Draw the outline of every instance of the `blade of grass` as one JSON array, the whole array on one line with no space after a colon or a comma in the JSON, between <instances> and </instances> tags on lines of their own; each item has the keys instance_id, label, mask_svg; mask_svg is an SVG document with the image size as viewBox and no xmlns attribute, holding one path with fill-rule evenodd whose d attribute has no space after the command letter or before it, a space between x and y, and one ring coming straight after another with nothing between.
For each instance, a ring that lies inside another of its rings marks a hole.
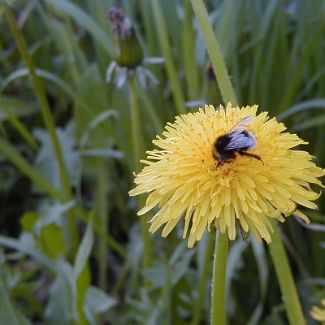
<instances>
[{"instance_id":1,"label":"blade of grass","mask_svg":"<svg viewBox=\"0 0 325 325\"><path fill-rule=\"evenodd\" d=\"M171 45L167 33L167 28L166 23L159 0L152 0L152 5L153 13L156 23L157 35L162 52L165 59L166 70L167 74L170 84L171 89L174 99L177 113L180 114L185 113L186 111L184 103L184 97L181 85L179 79L174 61L173 61Z\"/></svg>"},{"instance_id":2,"label":"blade of grass","mask_svg":"<svg viewBox=\"0 0 325 325\"><path fill-rule=\"evenodd\" d=\"M193 36L194 32L192 24L192 11L190 2L186 1L184 4L184 19L182 29L182 33L183 37L182 39L184 63L184 68L186 72L185 76L187 88L188 99L193 100L197 99L198 93L198 74L194 48L195 48L195 39Z\"/></svg>"},{"instance_id":3,"label":"blade of grass","mask_svg":"<svg viewBox=\"0 0 325 325\"><path fill-rule=\"evenodd\" d=\"M305 122L298 124L300 125L295 125L291 130L295 132L303 130L310 128L313 128L321 126L325 124L325 115L319 115L312 118L307 119Z\"/></svg>"},{"instance_id":4,"label":"blade of grass","mask_svg":"<svg viewBox=\"0 0 325 325\"><path fill-rule=\"evenodd\" d=\"M2 151L20 171L33 181L35 184L46 192L52 197L56 199L61 201L65 198L63 194L59 191L50 183L45 179L39 176L39 173L33 167L9 142L4 139L0 137L0 151Z\"/></svg>"},{"instance_id":5,"label":"blade of grass","mask_svg":"<svg viewBox=\"0 0 325 325\"><path fill-rule=\"evenodd\" d=\"M278 116L277 119L281 121L291 116L296 114L296 113L312 109L319 108L324 109L325 107L325 99L320 98L318 99L313 99L298 103L289 108Z\"/></svg>"},{"instance_id":6,"label":"blade of grass","mask_svg":"<svg viewBox=\"0 0 325 325\"><path fill-rule=\"evenodd\" d=\"M279 112L280 112L293 103L294 97L301 82L304 70L309 59L312 56L313 52L318 45L323 34L323 29L319 28L310 39L307 44L304 45L304 48L300 56L299 62L293 67L291 69L288 82L286 84L286 88L284 92L284 95L281 102L279 106Z\"/></svg>"},{"instance_id":7,"label":"blade of grass","mask_svg":"<svg viewBox=\"0 0 325 325\"><path fill-rule=\"evenodd\" d=\"M38 144L29 131L16 115L12 113L10 109L6 107L5 107L8 117L10 121L16 130L21 136L28 144L33 150L36 150L38 148Z\"/></svg>"}]
</instances>

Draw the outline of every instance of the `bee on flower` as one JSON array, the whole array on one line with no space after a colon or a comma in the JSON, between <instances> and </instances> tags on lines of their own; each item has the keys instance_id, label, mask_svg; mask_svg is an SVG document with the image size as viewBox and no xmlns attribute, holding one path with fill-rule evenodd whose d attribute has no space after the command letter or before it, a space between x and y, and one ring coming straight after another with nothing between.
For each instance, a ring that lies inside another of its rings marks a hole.
<instances>
[{"instance_id":1,"label":"bee on flower","mask_svg":"<svg viewBox=\"0 0 325 325\"><path fill-rule=\"evenodd\" d=\"M163 225L162 236L167 236L180 220L184 221L183 237L188 236L188 246L192 247L196 241L200 240L205 230L213 226L222 233L227 233L230 240L235 240L238 226L245 233L252 233L257 240L264 239L268 244L271 240L272 227L269 219L273 218L282 222L293 213L309 223L309 220L301 210L301 206L316 210L317 206L314 202L321 193L314 192L310 184L322 185L319 178L325 174L324 170L316 166L308 152L296 148L307 143L294 134L287 133L284 125L269 117L265 111L257 115L257 106L233 107L229 102L225 108L221 106L217 109L212 106L206 106L195 113L184 114L177 117L173 123L168 123L163 134L153 141L156 148L147 152L147 159L141 162L146 166L135 178L136 187L128 193L132 196L148 193L146 204L137 214L141 215L156 207L155 214L150 221L150 231L154 232Z\"/></svg>"}]
</instances>

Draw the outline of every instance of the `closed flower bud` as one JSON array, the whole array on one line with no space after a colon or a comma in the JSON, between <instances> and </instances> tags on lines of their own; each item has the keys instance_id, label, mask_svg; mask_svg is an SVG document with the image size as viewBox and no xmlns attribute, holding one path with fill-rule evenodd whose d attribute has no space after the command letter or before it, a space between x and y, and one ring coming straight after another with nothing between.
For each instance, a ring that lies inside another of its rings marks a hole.
<instances>
[{"instance_id":1,"label":"closed flower bud","mask_svg":"<svg viewBox=\"0 0 325 325\"><path fill-rule=\"evenodd\" d=\"M117 50L116 61L120 67L126 67L131 69L135 68L141 64L143 59L143 52L139 42L136 36L134 29L130 20L124 13L122 9L114 7L109 12L109 18L111 25L113 31L117 38L117 42L118 46Z\"/></svg>"}]
</instances>

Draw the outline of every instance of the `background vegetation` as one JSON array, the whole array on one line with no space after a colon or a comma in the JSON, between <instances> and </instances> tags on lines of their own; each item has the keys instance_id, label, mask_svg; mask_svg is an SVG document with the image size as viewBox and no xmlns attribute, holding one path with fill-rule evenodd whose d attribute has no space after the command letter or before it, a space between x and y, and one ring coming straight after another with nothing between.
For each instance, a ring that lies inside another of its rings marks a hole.
<instances>
[{"instance_id":1,"label":"background vegetation","mask_svg":"<svg viewBox=\"0 0 325 325\"><path fill-rule=\"evenodd\" d=\"M202 324L207 324L209 317L209 271L212 265L211 238L208 234L192 250L175 230L166 241L157 234L150 236L153 258L143 265L143 242L140 219L136 215L138 202L127 195L133 184L133 171L137 169L132 142L142 140L144 148L152 148L151 140L177 114L196 110L203 103L219 104L221 99L215 79L211 75L203 38L189 1L135 0L114 1L104 0L17 0L10 2L12 17L0 1L0 225L0 324L187 324L196 322L199 314ZM241 105L258 104L261 110L267 110L309 142L308 148L320 166L325 166L324 134L325 108L324 50L325 12L324 2L320 0L229 0L205 2ZM239 239L230 246L227 281L228 315L230 324L287 324L278 285L266 245ZM308 322L314 324L309 315L310 306L325 296L325 238L320 225L307 230L291 217L281 228ZM108 23L107 12L114 4L123 8L132 21L146 57L163 57L164 63L146 66L156 78L158 83L149 80L145 88L137 79L117 89L115 82L105 83L106 70L115 57L116 41ZM306 212L314 224L324 223L325 203L324 194L319 201L319 212ZM130 117L132 104L138 106L141 128L135 130ZM10 29L7 17L15 20ZM203 293L203 300L198 302L199 292Z\"/></svg>"}]
</instances>

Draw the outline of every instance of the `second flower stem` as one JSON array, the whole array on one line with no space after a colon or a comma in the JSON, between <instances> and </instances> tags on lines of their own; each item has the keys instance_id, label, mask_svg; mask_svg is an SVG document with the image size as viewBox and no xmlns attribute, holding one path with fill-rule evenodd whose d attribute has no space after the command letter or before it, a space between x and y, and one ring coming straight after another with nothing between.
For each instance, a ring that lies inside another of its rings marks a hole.
<instances>
[{"instance_id":1,"label":"second flower stem","mask_svg":"<svg viewBox=\"0 0 325 325\"><path fill-rule=\"evenodd\" d=\"M131 122L133 145L135 168L137 173L140 169L140 160L144 152L143 136L141 131L143 127L141 126L140 121L140 117L138 101L136 90L136 80L134 75L129 77L130 87L130 98L131 118ZM151 265L151 248L150 237L148 229L148 225L146 221L145 216L141 216L141 228L143 243L143 264L144 268L149 268ZM141 206L146 202L143 202L144 198L140 197L139 201L139 205Z\"/></svg>"},{"instance_id":2,"label":"second flower stem","mask_svg":"<svg viewBox=\"0 0 325 325\"><path fill-rule=\"evenodd\" d=\"M211 298L211 325L226 325L226 291L225 293L226 285L226 272L228 251L228 247L229 241L227 233L223 234L217 231L216 236L214 256L213 267L212 281Z\"/></svg>"},{"instance_id":3,"label":"second flower stem","mask_svg":"<svg viewBox=\"0 0 325 325\"><path fill-rule=\"evenodd\" d=\"M207 283L210 272L211 258L212 253L213 249L213 241L215 237L214 231L211 231L208 235L208 237L205 249L205 253L202 267L201 268L198 289L198 295L196 300L193 306L193 319L191 325L198 325L200 322L202 307L204 303Z\"/></svg>"},{"instance_id":4,"label":"second flower stem","mask_svg":"<svg viewBox=\"0 0 325 325\"><path fill-rule=\"evenodd\" d=\"M293 277L290 267L288 259L284 248L283 243L278 230L276 222L273 219L272 224L274 229L274 233L272 235L272 241L269 245L270 250L272 258L274 264L282 295L290 325L304 325L306 324L296 288Z\"/></svg>"}]
</instances>

